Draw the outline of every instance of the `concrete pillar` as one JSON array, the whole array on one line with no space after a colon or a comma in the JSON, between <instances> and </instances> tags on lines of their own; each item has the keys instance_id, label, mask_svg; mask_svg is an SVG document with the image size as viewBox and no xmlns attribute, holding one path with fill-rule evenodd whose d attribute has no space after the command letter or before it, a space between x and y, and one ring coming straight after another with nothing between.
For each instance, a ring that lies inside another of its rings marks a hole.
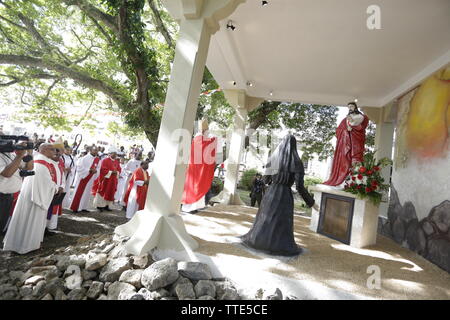
<instances>
[{"instance_id":1,"label":"concrete pillar","mask_svg":"<svg viewBox=\"0 0 450 320\"><path fill-rule=\"evenodd\" d=\"M185 226L179 212L184 185L187 162L180 161L180 154L189 153L192 133L197 107L198 99L211 36L219 27L218 21L232 13L243 0L207 0L197 1L185 0L175 1L168 2L173 6L173 12L180 12L180 16L175 18L180 21L180 29L175 52L175 57L172 68L158 140L152 174L144 210L138 211L129 222L116 228L114 233L125 236L129 236L130 240L126 244L126 250L130 253L137 255L149 252L153 248L192 252L198 247L197 243L186 231ZM180 135L182 131L184 140Z\"/></svg>"},{"instance_id":2,"label":"concrete pillar","mask_svg":"<svg viewBox=\"0 0 450 320\"><path fill-rule=\"evenodd\" d=\"M395 128L394 123L390 122L382 122L376 124L375 147L376 152L375 156L377 160L386 157L392 160L393 137ZM379 207L379 215L387 218L387 214L389 202L389 196L385 195L382 200ZM381 174L387 184L390 184L391 166L388 166L382 169Z\"/></svg>"},{"instance_id":3,"label":"concrete pillar","mask_svg":"<svg viewBox=\"0 0 450 320\"><path fill-rule=\"evenodd\" d=\"M251 97L247 96L244 90L225 90L224 93L230 105L234 107L236 111L233 122L233 131L231 135L230 144L228 155L224 187L223 191L218 195L210 200L212 201L228 205L244 205L237 191L237 187L239 176L240 165L244 154L243 150L245 138L245 129L248 117L248 112L252 110L261 103L263 99Z\"/></svg>"}]
</instances>

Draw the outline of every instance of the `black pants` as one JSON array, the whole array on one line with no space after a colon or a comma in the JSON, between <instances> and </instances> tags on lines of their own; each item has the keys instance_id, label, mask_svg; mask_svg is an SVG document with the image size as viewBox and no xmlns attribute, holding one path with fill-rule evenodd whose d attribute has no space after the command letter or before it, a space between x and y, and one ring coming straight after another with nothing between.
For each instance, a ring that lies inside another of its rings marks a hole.
<instances>
[{"instance_id":1,"label":"black pants","mask_svg":"<svg viewBox=\"0 0 450 320\"><path fill-rule=\"evenodd\" d=\"M260 205L262 197L262 193L252 193L251 198L251 206L254 207L256 203L257 201L258 203L258 208Z\"/></svg>"},{"instance_id":2,"label":"black pants","mask_svg":"<svg viewBox=\"0 0 450 320\"><path fill-rule=\"evenodd\" d=\"M13 200L13 194L6 194L0 193L0 233L2 233L7 224L12 206Z\"/></svg>"}]
</instances>

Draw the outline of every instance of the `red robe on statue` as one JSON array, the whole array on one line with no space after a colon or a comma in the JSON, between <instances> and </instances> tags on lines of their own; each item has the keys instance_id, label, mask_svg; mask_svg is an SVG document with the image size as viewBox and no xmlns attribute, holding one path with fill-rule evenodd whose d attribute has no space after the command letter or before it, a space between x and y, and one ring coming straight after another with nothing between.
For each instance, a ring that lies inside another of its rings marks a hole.
<instances>
[{"instance_id":1,"label":"red robe on statue","mask_svg":"<svg viewBox=\"0 0 450 320\"><path fill-rule=\"evenodd\" d=\"M124 201L127 205L128 204L129 196L132 189L134 185L135 181L144 181L149 180L148 173L141 167L139 167L139 168L135 170L131 178L130 179L127 190L124 197ZM136 192L137 196L137 202L139 205L139 210L143 210L145 205L148 188L148 185L143 184L145 185L141 186L137 186Z\"/></svg>"},{"instance_id":2,"label":"red robe on statue","mask_svg":"<svg viewBox=\"0 0 450 320\"><path fill-rule=\"evenodd\" d=\"M352 130L350 131L347 130L347 118L344 118L341 122L336 131L336 139L337 137L336 147L333 159L331 174L328 180L323 184L333 186L337 186L343 183L345 179L348 175L353 163L364 161L363 160L365 145L365 130L368 124L369 118L365 115L363 115L364 119L359 125L351 126Z\"/></svg>"},{"instance_id":3,"label":"red robe on statue","mask_svg":"<svg viewBox=\"0 0 450 320\"><path fill-rule=\"evenodd\" d=\"M198 134L193 140L191 146L191 151L189 165L186 171L186 177L182 202L184 204L189 204L194 203L201 199L209 190L214 177L216 147L217 143L216 138L208 138Z\"/></svg>"},{"instance_id":4,"label":"red robe on statue","mask_svg":"<svg viewBox=\"0 0 450 320\"><path fill-rule=\"evenodd\" d=\"M121 171L120 163L117 159L113 159L109 157L102 161L100 171L99 177L97 179L94 184L98 183L98 188L97 192L101 197L107 201L114 201L114 195L116 191L118 182L118 177ZM106 177L110 171L117 171L117 174L110 174L108 179Z\"/></svg>"}]
</instances>

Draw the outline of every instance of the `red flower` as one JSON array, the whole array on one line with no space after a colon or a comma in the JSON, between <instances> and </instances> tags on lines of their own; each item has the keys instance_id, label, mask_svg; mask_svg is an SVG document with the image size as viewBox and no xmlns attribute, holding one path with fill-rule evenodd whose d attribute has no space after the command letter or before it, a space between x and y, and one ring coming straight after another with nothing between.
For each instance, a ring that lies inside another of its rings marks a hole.
<instances>
[{"instance_id":1,"label":"red flower","mask_svg":"<svg viewBox=\"0 0 450 320\"><path fill-rule=\"evenodd\" d=\"M378 186L378 182L375 180L374 179L371 183L371 186L374 187Z\"/></svg>"},{"instance_id":2,"label":"red flower","mask_svg":"<svg viewBox=\"0 0 450 320\"><path fill-rule=\"evenodd\" d=\"M368 187L366 187L365 190L368 194L369 193L372 191L372 188Z\"/></svg>"},{"instance_id":3,"label":"red flower","mask_svg":"<svg viewBox=\"0 0 450 320\"><path fill-rule=\"evenodd\" d=\"M354 187L355 185L356 184L352 182L350 185L350 187Z\"/></svg>"},{"instance_id":4,"label":"red flower","mask_svg":"<svg viewBox=\"0 0 450 320\"><path fill-rule=\"evenodd\" d=\"M372 175L373 171L372 170L368 170L367 173L367 175Z\"/></svg>"},{"instance_id":5,"label":"red flower","mask_svg":"<svg viewBox=\"0 0 450 320\"><path fill-rule=\"evenodd\" d=\"M357 185L357 187L356 187L358 190L362 188L362 186L361 185Z\"/></svg>"},{"instance_id":6,"label":"red flower","mask_svg":"<svg viewBox=\"0 0 450 320\"><path fill-rule=\"evenodd\" d=\"M357 178L360 180L364 179L362 178L364 177L360 174L358 174Z\"/></svg>"},{"instance_id":7,"label":"red flower","mask_svg":"<svg viewBox=\"0 0 450 320\"><path fill-rule=\"evenodd\" d=\"M353 175L351 178L354 182L356 179Z\"/></svg>"},{"instance_id":8,"label":"red flower","mask_svg":"<svg viewBox=\"0 0 450 320\"><path fill-rule=\"evenodd\" d=\"M372 168L376 171L379 171L380 169L380 167L379 166L375 166Z\"/></svg>"},{"instance_id":9,"label":"red flower","mask_svg":"<svg viewBox=\"0 0 450 320\"><path fill-rule=\"evenodd\" d=\"M363 166L361 168L360 166L359 172L362 173L366 172L367 169Z\"/></svg>"}]
</instances>

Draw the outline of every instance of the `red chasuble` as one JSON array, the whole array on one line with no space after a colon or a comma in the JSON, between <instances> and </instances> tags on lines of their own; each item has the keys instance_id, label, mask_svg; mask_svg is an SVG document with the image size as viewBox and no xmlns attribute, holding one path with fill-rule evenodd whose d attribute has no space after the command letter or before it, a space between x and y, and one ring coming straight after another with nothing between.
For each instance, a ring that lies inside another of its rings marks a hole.
<instances>
[{"instance_id":1,"label":"red chasuble","mask_svg":"<svg viewBox=\"0 0 450 320\"><path fill-rule=\"evenodd\" d=\"M133 187L135 181L145 181L149 179L148 174L145 170L143 170L141 166L139 168L135 170L131 178L130 179L127 190L124 197L124 202L128 204L128 201L130 193ZM139 205L139 210L143 210L145 205L148 187L148 185L144 185L142 186L137 186L136 192L137 196L137 202Z\"/></svg>"},{"instance_id":2,"label":"red chasuble","mask_svg":"<svg viewBox=\"0 0 450 320\"><path fill-rule=\"evenodd\" d=\"M353 163L363 161L365 142L365 130L368 124L369 118L365 115L363 115L364 119L360 125L352 126L352 130L348 132L346 123L348 118L344 118L341 122L336 131L336 136L337 140L330 177L324 184L332 186L336 186L342 184L349 173L349 171Z\"/></svg>"},{"instance_id":3,"label":"red chasuble","mask_svg":"<svg viewBox=\"0 0 450 320\"><path fill-rule=\"evenodd\" d=\"M210 189L214 177L216 146L216 138L207 138L202 135L198 135L193 140L191 146L191 151L189 165L186 171L186 177L182 202L184 204L190 204L194 203L203 197Z\"/></svg>"},{"instance_id":4,"label":"red chasuble","mask_svg":"<svg viewBox=\"0 0 450 320\"><path fill-rule=\"evenodd\" d=\"M121 171L120 163L118 160L114 160L109 157L102 161L100 172L99 176L96 181L98 184L98 188L97 193L101 196L107 201L114 201L114 195L116 191L118 182L118 176ZM109 171L117 171L117 174L111 174L109 178L105 178Z\"/></svg>"}]
</instances>

